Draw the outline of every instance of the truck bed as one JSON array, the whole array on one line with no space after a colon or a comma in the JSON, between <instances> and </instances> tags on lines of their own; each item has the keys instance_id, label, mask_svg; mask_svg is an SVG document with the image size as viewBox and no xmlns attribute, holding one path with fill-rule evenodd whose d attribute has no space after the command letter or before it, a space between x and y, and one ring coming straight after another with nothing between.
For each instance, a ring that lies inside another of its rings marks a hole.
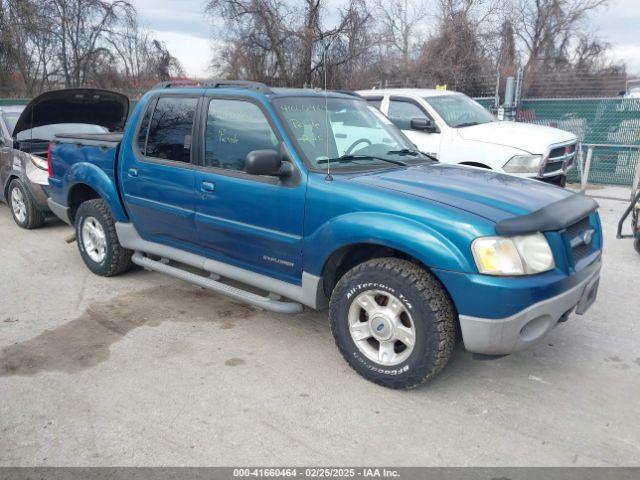
<instances>
[{"instance_id":1,"label":"truck bed","mask_svg":"<svg viewBox=\"0 0 640 480\"><path fill-rule=\"evenodd\" d=\"M120 143L123 137L123 133L102 133L100 134L58 134L52 142L52 155L55 156L57 162L67 171L75 164L81 162L87 162L93 164L98 167L113 181L115 181L115 171L118 152Z\"/></svg>"}]
</instances>

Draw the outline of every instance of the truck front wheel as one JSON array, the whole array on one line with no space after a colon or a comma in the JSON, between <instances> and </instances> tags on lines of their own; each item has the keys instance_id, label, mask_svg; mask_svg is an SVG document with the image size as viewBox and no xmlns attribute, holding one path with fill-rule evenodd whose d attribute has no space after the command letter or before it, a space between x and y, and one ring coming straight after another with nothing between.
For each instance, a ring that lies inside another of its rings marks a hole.
<instances>
[{"instance_id":1,"label":"truck front wheel","mask_svg":"<svg viewBox=\"0 0 640 480\"><path fill-rule=\"evenodd\" d=\"M395 258L380 258L365 262L353 268L340 279L331 296L330 309L331 328L338 348L349 365L361 375L369 380L386 387L399 389L415 387L434 377L443 369L452 354L456 338L456 312L449 296L438 280L423 268L406 260Z\"/></svg>"},{"instance_id":2,"label":"truck front wheel","mask_svg":"<svg viewBox=\"0 0 640 480\"><path fill-rule=\"evenodd\" d=\"M75 215L75 227L78 246L82 258L87 267L95 274L107 277L122 273L130 269L132 252L122 247L118 239L113 218L103 199L92 199L81 204Z\"/></svg>"}]
</instances>

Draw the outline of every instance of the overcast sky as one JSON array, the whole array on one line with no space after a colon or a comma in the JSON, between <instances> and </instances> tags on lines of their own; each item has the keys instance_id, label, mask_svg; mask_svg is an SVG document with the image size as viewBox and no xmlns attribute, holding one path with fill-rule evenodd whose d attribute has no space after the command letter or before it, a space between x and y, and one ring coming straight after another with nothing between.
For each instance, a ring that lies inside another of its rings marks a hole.
<instances>
[{"instance_id":1,"label":"overcast sky","mask_svg":"<svg viewBox=\"0 0 640 480\"><path fill-rule=\"evenodd\" d=\"M208 68L213 52L210 22L203 13L206 0L132 0L138 10L142 24L155 32L157 38L165 42L169 49L182 63L188 76L197 77L209 77ZM590 25L601 38L611 44L613 55L618 59L627 62L628 72L640 74L640 0L613 0L609 7L601 10L591 18ZM340 0L331 0L330 5L340 5Z\"/></svg>"}]
</instances>

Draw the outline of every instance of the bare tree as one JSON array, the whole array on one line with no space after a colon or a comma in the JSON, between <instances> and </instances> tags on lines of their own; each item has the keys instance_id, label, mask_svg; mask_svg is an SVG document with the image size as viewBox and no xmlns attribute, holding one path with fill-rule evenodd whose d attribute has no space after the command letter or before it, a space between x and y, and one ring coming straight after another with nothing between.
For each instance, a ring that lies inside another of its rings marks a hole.
<instances>
[{"instance_id":1,"label":"bare tree","mask_svg":"<svg viewBox=\"0 0 640 480\"><path fill-rule=\"evenodd\" d=\"M223 49L221 57L225 74L239 78L251 78L272 83L294 86L318 84L320 68L326 58L328 68L346 64L364 54L368 46L362 44L358 36L364 33L364 25L370 21L371 17L363 0L351 0L344 10L339 11L339 20L335 26L330 27L324 26L323 15L326 0L305 0L303 5L295 5L279 0L210 0L206 10L212 17L219 16L225 20L227 47Z\"/></svg>"},{"instance_id":2,"label":"bare tree","mask_svg":"<svg viewBox=\"0 0 640 480\"><path fill-rule=\"evenodd\" d=\"M419 42L420 38L421 27L429 15L429 7L425 0L376 0L376 14L382 30L382 41L386 51L396 52L400 54L402 70L405 74L409 72L411 58L416 46Z\"/></svg>"},{"instance_id":3,"label":"bare tree","mask_svg":"<svg viewBox=\"0 0 640 480\"><path fill-rule=\"evenodd\" d=\"M101 55L105 54L106 49L102 42L105 34L117 25L120 18L130 16L133 9L131 4L123 0L118 0L111 2L100 0L52 0L53 14L53 34L59 45L58 53L66 87L83 85L87 81L91 68Z\"/></svg>"},{"instance_id":4,"label":"bare tree","mask_svg":"<svg viewBox=\"0 0 640 480\"><path fill-rule=\"evenodd\" d=\"M525 67L528 70L541 64L547 58L567 48L572 38L576 36L585 19L598 8L610 3L610 0L516 0L513 7L514 29L517 36L524 46L524 52L526 56Z\"/></svg>"},{"instance_id":5,"label":"bare tree","mask_svg":"<svg viewBox=\"0 0 640 480\"><path fill-rule=\"evenodd\" d=\"M167 80L174 77L181 77L184 73L180 63L168 50L165 44L153 38L147 30L139 27L135 11L129 13L123 20L119 28L112 31L105 37L111 51L121 66L121 74L123 83L129 87L140 88L153 82Z\"/></svg>"},{"instance_id":6,"label":"bare tree","mask_svg":"<svg viewBox=\"0 0 640 480\"><path fill-rule=\"evenodd\" d=\"M20 77L24 86L24 94L29 95L41 90L48 81L52 73L51 68L55 54L54 43L50 33L51 24L49 18L46 14L48 5L44 2L25 0L7 0L2 2L2 20L4 24L0 34L0 41L3 46L2 53L7 63L8 72L15 71Z\"/></svg>"}]
</instances>

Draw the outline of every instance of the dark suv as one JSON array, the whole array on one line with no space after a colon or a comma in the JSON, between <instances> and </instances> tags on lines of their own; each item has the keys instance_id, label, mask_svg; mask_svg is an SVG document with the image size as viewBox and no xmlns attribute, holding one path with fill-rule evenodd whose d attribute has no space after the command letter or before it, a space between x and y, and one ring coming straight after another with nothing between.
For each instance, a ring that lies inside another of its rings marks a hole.
<instances>
[{"instance_id":1,"label":"dark suv","mask_svg":"<svg viewBox=\"0 0 640 480\"><path fill-rule=\"evenodd\" d=\"M0 108L0 199L8 204L17 225L23 228L30 229L41 227L50 212L47 202L48 169L46 160L49 143L57 134L70 133L80 134L105 133L108 129L92 123L82 106L94 104L96 98L107 97L110 93L92 89L71 89L47 92L33 99L26 107L18 105ZM100 110L94 109L94 114Z\"/></svg>"}]
</instances>

